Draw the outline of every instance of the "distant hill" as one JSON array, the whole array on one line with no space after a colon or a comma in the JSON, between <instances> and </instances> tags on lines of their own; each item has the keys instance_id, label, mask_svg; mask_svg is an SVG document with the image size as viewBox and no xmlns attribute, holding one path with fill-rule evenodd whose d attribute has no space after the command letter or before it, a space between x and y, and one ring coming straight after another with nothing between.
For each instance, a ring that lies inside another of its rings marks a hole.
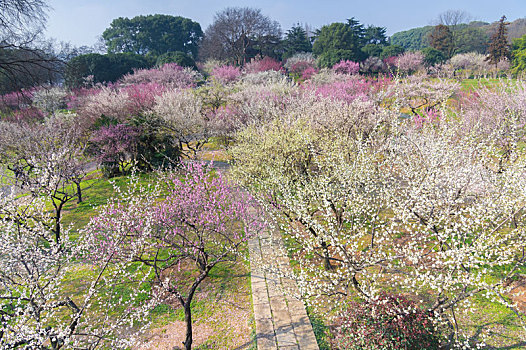
<instances>
[{"instance_id":1,"label":"distant hill","mask_svg":"<svg viewBox=\"0 0 526 350\"><path fill-rule=\"evenodd\" d=\"M425 39L433 29L433 26L426 26L424 27L420 27L404 31L398 32L394 34L390 37L390 44L395 45L401 46L407 50L415 51L420 50L428 46L428 45Z\"/></svg>"},{"instance_id":2,"label":"distant hill","mask_svg":"<svg viewBox=\"0 0 526 350\"><path fill-rule=\"evenodd\" d=\"M426 26L422 27L419 27L408 30L395 33L390 38L390 43L393 45L398 45L403 47L407 50L420 50L429 46L427 38L435 26ZM479 21L474 21L467 24L462 24L457 27L460 30L470 31L472 33L477 33L476 29L480 29L480 41L487 41L493 34L497 28L498 24L498 21L490 23ZM511 24L508 27L508 36L510 43L512 39L521 37L526 35L526 18L521 18L509 23Z\"/></svg>"}]
</instances>

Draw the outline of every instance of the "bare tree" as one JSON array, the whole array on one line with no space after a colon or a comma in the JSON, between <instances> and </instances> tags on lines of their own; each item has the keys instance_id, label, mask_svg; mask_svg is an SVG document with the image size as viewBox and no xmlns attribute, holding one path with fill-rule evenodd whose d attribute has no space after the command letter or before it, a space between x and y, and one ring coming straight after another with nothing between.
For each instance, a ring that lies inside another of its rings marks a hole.
<instances>
[{"instance_id":1,"label":"bare tree","mask_svg":"<svg viewBox=\"0 0 526 350\"><path fill-rule=\"evenodd\" d=\"M440 24L445 25L450 27L454 27L460 24L467 23L472 20L472 16L467 12L463 10L450 10L452 9L446 11L439 14L436 20L436 24Z\"/></svg>"},{"instance_id":2,"label":"bare tree","mask_svg":"<svg viewBox=\"0 0 526 350\"><path fill-rule=\"evenodd\" d=\"M278 42L282 34L280 24L263 15L259 9L234 7L229 7L215 15L214 22L209 26L205 32L205 36L201 46L200 58L213 58L223 60L228 60L234 63L241 65L245 64L250 58L257 54L267 54L272 51L276 42Z\"/></svg>"},{"instance_id":3,"label":"bare tree","mask_svg":"<svg viewBox=\"0 0 526 350\"><path fill-rule=\"evenodd\" d=\"M46 11L48 8L47 1L43 0L0 0L0 29L3 33L8 32L12 33L19 32L25 32L28 27L43 27L47 18Z\"/></svg>"},{"instance_id":4,"label":"bare tree","mask_svg":"<svg viewBox=\"0 0 526 350\"><path fill-rule=\"evenodd\" d=\"M48 82L54 78L59 67L59 61L41 42L41 34L46 22L48 6L46 0L0 0L0 84L3 90L14 90L44 82Z\"/></svg>"}]
</instances>

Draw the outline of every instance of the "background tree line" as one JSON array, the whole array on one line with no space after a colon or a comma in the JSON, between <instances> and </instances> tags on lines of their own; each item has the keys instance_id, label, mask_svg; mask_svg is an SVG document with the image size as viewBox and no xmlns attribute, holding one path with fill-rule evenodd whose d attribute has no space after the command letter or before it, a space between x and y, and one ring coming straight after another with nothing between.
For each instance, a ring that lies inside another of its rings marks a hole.
<instances>
[{"instance_id":1,"label":"background tree line","mask_svg":"<svg viewBox=\"0 0 526 350\"><path fill-rule=\"evenodd\" d=\"M45 2L41 1L39 7L30 7L33 2L20 0L27 5L27 18L8 19L8 11L0 21L3 39L0 43L0 87L3 93L46 83L50 84L64 82L71 87L79 87L87 81L94 83L113 82L136 69L149 68L173 62L181 66L197 69L196 61L214 59L239 66L243 66L255 58L268 56L277 60L285 60L297 53L312 52L317 58L319 67L330 67L343 60L358 62L381 60L409 51L421 50L428 65L444 62L454 55L472 52L486 54L490 52L492 36L498 29L498 22L490 23L470 20L469 15L461 11L447 11L439 15L436 26L426 26L396 33L388 38L385 27L363 24L353 17L342 23L337 22L325 25L313 31L299 23L284 32L279 23L266 16L258 9L243 7L229 7L217 13L212 24L203 31L199 23L185 17L155 14L130 18L120 17L113 20L101 37L102 48L88 48L57 50L50 43L44 45L38 34L45 24ZM523 37L526 32L526 19L519 19L506 25L506 38L510 49L512 39L517 39L508 55L513 61L515 74L524 68Z\"/></svg>"}]
</instances>

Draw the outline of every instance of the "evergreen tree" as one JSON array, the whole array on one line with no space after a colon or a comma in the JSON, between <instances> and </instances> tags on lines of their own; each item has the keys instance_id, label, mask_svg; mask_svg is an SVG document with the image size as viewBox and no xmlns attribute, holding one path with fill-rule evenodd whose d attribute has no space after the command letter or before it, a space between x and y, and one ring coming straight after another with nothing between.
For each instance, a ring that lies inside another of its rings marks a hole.
<instances>
[{"instance_id":1,"label":"evergreen tree","mask_svg":"<svg viewBox=\"0 0 526 350\"><path fill-rule=\"evenodd\" d=\"M313 53L319 57L319 64L323 67L330 67L341 60L362 61L366 59L368 55L361 50L365 44L365 27L352 17L345 23L333 23L322 27L317 33L313 46Z\"/></svg>"},{"instance_id":2,"label":"evergreen tree","mask_svg":"<svg viewBox=\"0 0 526 350\"><path fill-rule=\"evenodd\" d=\"M372 44L384 46L388 45L388 42L386 33L386 29L385 27L381 27L370 25L368 25L364 32L365 40L366 44Z\"/></svg>"},{"instance_id":3,"label":"evergreen tree","mask_svg":"<svg viewBox=\"0 0 526 350\"><path fill-rule=\"evenodd\" d=\"M505 21L507 16L502 16L499 22L498 28L491 38L491 41L488 50L488 54L487 61L496 66L501 59L510 57L510 46L508 42L507 35L507 27L510 23Z\"/></svg>"},{"instance_id":4,"label":"evergreen tree","mask_svg":"<svg viewBox=\"0 0 526 350\"><path fill-rule=\"evenodd\" d=\"M452 57L454 50L454 41L453 35L451 31L447 25L439 24L434 28L429 37L430 45L433 49L440 51L446 58Z\"/></svg>"},{"instance_id":5,"label":"evergreen tree","mask_svg":"<svg viewBox=\"0 0 526 350\"><path fill-rule=\"evenodd\" d=\"M309 39L305 30L298 24L287 31L285 39L283 43L284 45L284 58L290 57L299 52L312 52L312 45Z\"/></svg>"},{"instance_id":6,"label":"evergreen tree","mask_svg":"<svg viewBox=\"0 0 526 350\"><path fill-rule=\"evenodd\" d=\"M178 16L155 14L157 15L137 16L130 19L121 17L113 20L108 28L102 34L108 49L108 53L132 53L144 55L147 54L160 55L168 52L181 51L196 58L199 43L203 35L200 25L190 19Z\"/></svg>"},{"instance_id":7,"label":"evergreen tree","mask_svg":"<svg viewBox=\"0 0 526 350\"><path fill-rule=\"evenodd\" d=\"M347 25L350 29L354 36L356 41L359 45L361 47L363 47L366 43L366 30L364 26L357 20L353 17L351 17L351 18L347 20Z\"/></svg>"}]
</instances>

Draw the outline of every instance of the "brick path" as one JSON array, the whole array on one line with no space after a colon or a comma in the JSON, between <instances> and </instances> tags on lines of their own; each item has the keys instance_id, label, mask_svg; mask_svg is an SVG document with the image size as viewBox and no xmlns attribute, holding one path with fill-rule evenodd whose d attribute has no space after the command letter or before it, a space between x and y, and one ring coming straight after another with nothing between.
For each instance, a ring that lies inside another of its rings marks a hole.
<instances>
[{"instance_id":1,"label":"brick path","mask_svg":"<svg viewBox=\"0 0 526 350\"><path fill-rule=\"evenodd\" d=\"M249 241L249 246L251 266L251 276L253 303L256 327L257 350L285 349L312 350L319 350L312 328L303 303L299 298L299 292L295 281L289 278L279 277L285 275L291 275L291 269L288 258L284 252L284 247L279 234L275 234L270 237L269 232L266 230L257 237L253 238ZM279 275L272 271L277 270L283 272Z\"/></svg>"}]
</instances>

